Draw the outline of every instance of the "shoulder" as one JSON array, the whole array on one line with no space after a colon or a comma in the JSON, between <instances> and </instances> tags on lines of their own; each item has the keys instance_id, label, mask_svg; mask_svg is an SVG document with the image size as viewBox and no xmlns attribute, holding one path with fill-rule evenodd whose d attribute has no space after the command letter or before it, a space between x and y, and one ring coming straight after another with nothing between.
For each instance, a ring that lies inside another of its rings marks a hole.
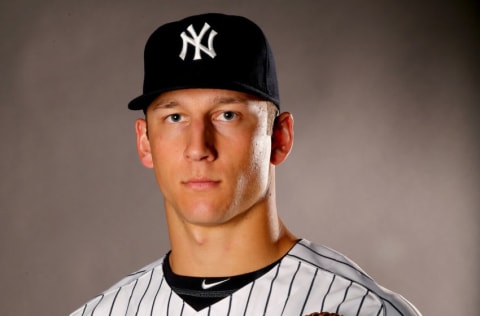
<instances>
[{"instance_id":1,"label":"shoulder","mask_svg":"<svg viewBox=\"0 0 480 316\"><path fill-rule=\"evenodd\" d=\"M400 295L389 290L379 285L364 271L354 262L341 253L322 245L316 244L304 239L302 239L290 250L285 259L291 260L299 265L308 266L313 271L320 271L324 275L330 275L338 280L346 281L343 284L354 285L365 289L367 293L382 303L386 311L386 315L421 315L412 304Z\"/></svg>"},{"instance_id":2,"label":"shoulder","mask_svg":"<svg viewBox=\"0 0 480 316\"><path fill-rule=\"evenodd\" d=\"M351 278L354 280L358 279L365 280L371 280L371 277L366 274L357 264L342 254L332 249L322 245L316 244L302 238L291 250L287 255L288 256L321 269L343 276Z\"/></svg>"},{"instance_id":3,"label":"shoulder","mask_svg":"<svg viewBox=\"0 0 480 316\"><path fill-rule=\"evenodd\" d=\"M122 292L133 293L134 290L147 286L151 279L154 272L162 277L163 276L162 265L165 256L128 275L100 294L96 296L69 315L72 316L89 315L94 311L106 310L110 311L118 296L121 289L125 290ZM104 314L109 316L109 311Z\"/></svg>"}]
</instances>

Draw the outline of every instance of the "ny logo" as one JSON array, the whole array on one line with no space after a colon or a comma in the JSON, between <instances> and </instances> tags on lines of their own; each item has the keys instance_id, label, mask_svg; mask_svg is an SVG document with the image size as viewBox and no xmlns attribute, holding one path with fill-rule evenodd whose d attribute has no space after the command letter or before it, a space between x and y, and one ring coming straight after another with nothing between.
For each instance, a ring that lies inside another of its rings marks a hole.
<instances>
[{"instance_id":1,"label":"ny logo","mask_svg":"<svg viewBox=\"0 0 480 316\"><path fill-rule=\"evenodd\" d=\"M183 45L182 50L179 56L184 61L186 56L189 43L195 48L194 60L198 60L202 59L201 52L205 53L213 59L216 55L213 46L213 40L217 33L215 30L211 29L208 39L208 48L202 44L202 40L207 31L210 29L210 24L205 23L199 35L197 35L192 25L188 26L187 30L190 34L190 38L184 31L180 35L183 41Z\"/></svg>"}]
</instances>

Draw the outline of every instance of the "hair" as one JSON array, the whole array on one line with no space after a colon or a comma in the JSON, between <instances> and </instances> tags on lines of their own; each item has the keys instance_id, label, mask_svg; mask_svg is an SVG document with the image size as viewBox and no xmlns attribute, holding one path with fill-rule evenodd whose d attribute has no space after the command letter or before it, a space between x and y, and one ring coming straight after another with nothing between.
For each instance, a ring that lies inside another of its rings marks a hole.
<instances>
[{"instance_id":1,"label":"hair","mask_svg":"<svg viewBox=\"0 0 480 316\"><path fill-rule=\"evenodd\" d=\"M266 101L267 109L267 120L268 118L267 125L267 129L268 127L267 133L268 135L272 135L273 133L273 129L277 118L279 114L280 113L278 108L274 103L270 101Z\"/></svg>"}]
</instances>

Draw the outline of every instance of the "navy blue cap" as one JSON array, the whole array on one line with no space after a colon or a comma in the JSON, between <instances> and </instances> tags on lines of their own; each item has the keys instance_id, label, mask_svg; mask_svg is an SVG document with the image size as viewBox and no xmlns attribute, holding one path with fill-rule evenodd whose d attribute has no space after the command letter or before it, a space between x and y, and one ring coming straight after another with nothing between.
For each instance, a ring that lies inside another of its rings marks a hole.
<instances>
[{"instance_id":1,"label":"navy blue cap","mask_svg":"<svg viewBox=\"0 0 480 316\"><path fill-rule=\"evenodd\" d=\"M272 102L279 108L279 93L274 58L269 44L263 32L256 24L244 17L212 13L190 17L160 26L149 38L145 46L144 59L144 75L143 94L134 99L127 105L130 110L145 110L158 95L164 92L180 89L197 88L212 88L233 90L248 93Z\"/></svg>"}]
</instances>

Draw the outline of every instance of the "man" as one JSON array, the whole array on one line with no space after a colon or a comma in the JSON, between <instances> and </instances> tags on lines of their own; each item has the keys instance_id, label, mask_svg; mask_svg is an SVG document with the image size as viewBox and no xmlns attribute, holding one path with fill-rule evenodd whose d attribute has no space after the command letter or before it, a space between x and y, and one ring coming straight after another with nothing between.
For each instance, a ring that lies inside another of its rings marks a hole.
<instances>
[{"instance_id":1,"label":"man","mask_svg":"<svg viewBox=\"0 0 480 316\"><path fill-rule=\"evenodd\" d=\"M203 14L161 26L150 36L145 49L145 73L143 94L129 103L130 110L144 110L145 118L136 120L137 147L141 163L153 170L164 199L171 249L164 257L127 277L77 310L72 315L325 315L331 313L346 315L420 315L413 306L400 296L382 288L352 262L340 254L295 236L289 232L278 216L275 195L275 168L287 158L293 143L293 118L289 112L278 113L280 106L274 59L266 38L258 26L245 18L218 14Z\"/></svg>"}]
</instances>

